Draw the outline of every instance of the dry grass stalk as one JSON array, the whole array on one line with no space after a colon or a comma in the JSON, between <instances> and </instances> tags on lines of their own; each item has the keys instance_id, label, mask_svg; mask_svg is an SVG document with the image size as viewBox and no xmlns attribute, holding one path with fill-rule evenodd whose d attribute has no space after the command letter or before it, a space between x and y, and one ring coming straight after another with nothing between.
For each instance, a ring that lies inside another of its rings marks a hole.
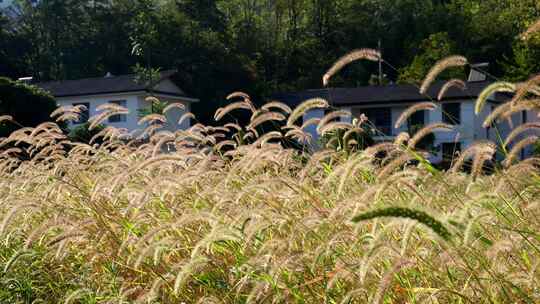
<instances>
[{"instance_id":1,"label":"dry grass stalk","mask_svg":"<svg viewBox=\"0 0 540 304\"><path fill-rule=\"evenodd\" d=\"M446 132L454 130L454 126L444 123L431 123L420 130L409 140L408 145L409 148L414 148L418 142L427 135L433 132L438 131L446 131Z\"/></svg>"},{"instance_id":2,"label":"dry grass stalk","mask_svg":"<svg viewBox=\"0 0 540 304\"><path fill-rule=\"evenodd\" d=\"M321 129L327 124L331 122L336 119L341 119L341 117L347 117L351 115L351 113L347 111L332 111L326 115L321 119L320 120L317 126L317 130L319 133Z\"/></svg>"},{"instance_id":3,"label":"dry grass stalk","mask_svg":"<svg viewBox=\"0 0 540 304\"><path fill-rule=\"evenodd\" d=\"M477 115L481 112L489 97L498 92L506 92L511 93L516 91L516 85L512 83L504 81L500 81L493 83L486 87L480 94L476 100L476 103L474 109L475 114Z\"/></svg>"},{"instance_id":4,"label":"dry grass stalk","mask_svg":"<svg viewBox=\"0 0 540 304\"><path fill-rule=\"evenodd\" d=\"M217 121L221 120L224 116L234 110L239 109L243 109L252 110L252 106L244 101L239 101L241 102L237 102L230 104L223 108L218 109L214 115L214 119Z\"/></svg>"},{"instance_id":5,"label":"dry grass stalk","mask_svg":"<svg viewBox=\"0 0 540 304\"><path fill-rule=\"evenodd\" d=\"M427 110L431 111L437 108L437 105L431 102L422 102L413 105L408 108L404 111L402 113L398 118L395 123L394 128L396 129L400 128L403 123L407 121L408 118L416 112L419 111Z\"/></svg>"},{"instance_id":6,"label":"dry grass stalk","mask_svg":"<svg viewBox=\"0 0 540 304\"><path fill-rule=\"evenodd\" d=\"M323 86L327 86L331 78L337 73L345 66L352 62L363 59L372 61L376 61L381 60L381 54L377 50L369 49L359 49L351 52L345 55L335 62L333 66L327 71L323 77Z\"/></svg>"},{"instance_id":7,"label":"dry grass stalk","mask_svg":"<svg viewBox=\"0 0 540 304\"><path fill-rule=\"evenodd\" d=\"M394 141L394 145L399 147L400 146L405 146L410 138L410 137L409 133L405 132L400 132L396 137Z\"/></svg>"},{"instance_id":8,"label":"dry grass stalk","mask_svg":"<svg viewBox=\"0 0 540 304\"><path fill-rule=\"evenodd\" d=\"M297 120L310 110L315 109L321 109L328 108L329 106L328 102L325 100L321 98L316 98L312 99L309 99L303 102L297 107L295 109L290 115L287 121L287 126L289 126L293 125L296 121Z\"/></svg>"},{"instance_id":9,"label":"dry grass stalk","mask_svg":"<svg viewBox=\"0 0 540 304\"><path fill-rule=\"evenodd\" d=\"M409 265L413 262L402 258L399 258L397 262L384 274L379 285L371 303L374 304L378 304L382 303L383 298L386 291L391 283L394 276L398 272L404 267Z\"/></svg>"},{"instance_id":10,"label":"dry grass stalk","mask_svg":"<svg viewBox=\"0 0 540 304\"><path fill-rule=\"evenodd\" d=\"M177 123L179 125L181 125L186 121L190 119L195 119L195 115L194 114L190 112L187 112L182 115Z\"/></svg>"},{"instance_id":11,"label":"dry grass stalk","mask_svg":"<svg viewBox=\"0 0 540 304\"><path fill-rule=\"evenodd\" d=\"M538 20L530 26L527 30L520 35L520 38L523 40L529 40L531 36L532 36L538 32L539 30L540 32L540 20Z\"/></svg>"},{"instance_id":12,"label":"dry grass stalk","mask_svg":"<svg viewBox=\"0 0 540 304\"><path fill-rule=\"evenodd\" d=\"M507 135L505 140L503 144L504 146L508 146L512 141L522 133L529 130L540 129L540 122L533 122L529 123L526 123L522 124L515 128Z\"/></svg>"},{"instance_id":13,"label":"dry grass stalk","mask_svg":"<svg viewBox=\"0 0 540 304\"><path fill-rule=\"evenodd\" d=\"M108 110L90 118L89 120L90 124L88 129L91 130L95 129L96 127L112 116L117 115L125 115L130 114L128 110L122 107L114 107L114 110Z\"/></svg>"},{"instance_id":14,"label":"dry grass stalk","mask_svg":"<svg viewBox=\"0 0 540 304\"><path fill-rule=\"evenodd\" d=\"M347 130L353 127L352 126L350 123L344 122L333 122L325 124L323 127L322 126L319 130L319 134L324 135L328 133L339 129L343 130Z\"/></svg>"},{"instance_id":15,"label":"dry grass stalk","mask_svg":"<svg viewBox=\"0 0 540 304\"><path fill-rule=\"evenodd\" d=\"M482 168L480 166L487 160L491 159L496 151L496 146L493 142L487 141L479 141L472 144L461 152L458 158L454 160L454 163L450 171L455 173L459 171L467 159L474 157L473 164L473 169L474 175L478 175L479 172L474 169L479 170Z\"/></svg>"},{"instance_id":16,"label":"dry grass stalk","mask_svg":"<svg viewBox=\"0 0 540 304\"><path fill-rule=\"evenodd\" d=\"M187 129L173 132L152 127L146 130L148 138L125 142L118 139L129 131L109 126L98 134L104 141L88 144L70 142L55 123L45 123L33 128L22 128L1 141L0 160L0 239L5 282L28 282L38 298L53 301L68 298L72 301L147 302L175 303L184 299L274 302L332 303L397 301L410 302L426 300L421 295L429 292L432 302L468 301L481 303L487 298L495 302L539 302L540 296L535 291L540 256L533 234L538 228L539 205L537 178L538 158L516 162L518 150L535 141L535 137L516 143L507 160L508 168L484 174L483 166L492 159L496 146L489 142L475 143L463 151L450 172L436 169L418 159L427 155L416 150L409 135L403 131L393 142L380 143L358 152L353 149L316 150L314 145L298 145L312 139L302 128L321 121L314 117L300 126L293 123L310 109L328 107L326 100L313 101L294 110L287 126L270 130L249 130L243 125L208 126L198 123ZM323 132L344 129L344 145L357 144L355 135L363 133L364 117L350 123L335 121L321 124ZM272 104L255 111L246 105L255 114L252 123L273 109L285 117L288 109L279 104ZM503 118L520 107L537 108L538 103L523 98L514 107L510 105L494 117ZM416 260L415 270L398 273L401 280L391 280L402 266L401 261ZM466 159L472 159L472 174L454 174ZM351 217L366 210L354 219L370 221L352 225ZM422 223L431 230L419 229L411 220ZM444 286L447 292L433 292L433 286ZM436 209L436 217L420 210ZM237 98L248 100L248 95L236 94ZM525 126L514 133L524 135ZM508 143L519 137L511 133ZM445 124L430 126L430 132ZM11 287L1 290L11 296ZM410 274L423 280L410 280ZM332 136L333 143L342 139Z\"/></svg>"},{"instance_id":17,"label":"dry grass stalk","mask_svg":"<svg viewBox=\"0 0 540 304\"><path fill-rule=\"evenodd\" d=\"M266 112L268 113L261 114L251 121L247 127L249 129L254 129L258 126L266 122L273 121L282 121L286 119L286 118L283 114L276 112Z\"/></svg>"},{"instance_id":18,"label":"dry grass stalk","mask_svg":"<svg viewBox=\"0 0 540 304\"><path fill-rule=\"evenodd\" d=\"M462 56L454 55L455 56L450 56L443 59L437 62L430 70L426 76L420 88L420 93L425 94L430 86L439 74L445 70L452 67L460 67L464 66L469 63L466 58Z\"/></svg>"},{"instance_id":19,"label":"dry grass stalk","mask_svg":"<svg viewBox=\"0 0 540 304\"><path fill-rule=\"evenodd\" d=\"M524 83L520 83L516 85L516 91L510 102L514 106L516 105L526 98L529 94L533 94L534 98L538 98L539 91L538 86L540 83L540 74L533 76Z\"/></svg>"},{"instance_id":20,"label":"dry grass stalk","mask_svg":"<svg viewBox=\"0 0 540 304\"><path fill-rule=\"evenodd\" d=\"M182 103L177 102L175 103L171 103L164 108L163 110L163 114L165 114L174 109L185 110L185 105Z\"/></svg>"},{"instance_id":21,"label":"dry grass stalk","mask_svg":"<svg viewBox=\"0 0 540 304\"><path fill-rule=\"evenodd\" d=\"M315 125L316 124L318 125L321 120L320 118L314 117L303 122L302 126L299 128L304 129L307 127L311 125Z\"/></svg>"},{"instance_id":22,"label":"dry grass stalk","mask_svg":"<svg viewBox=\"0 0 540 304\"><path fill-rule=\"evenodd\" d=\"M151 123L161 123L163 124L167 122L167 120L165 116L161 114L153 113L151 114L146 115L139 120L137 124L141 126L147 123L153 124Z\"/></svg>"},{"instance_id":23,"label":"dry grass stalk","mask_svg":"<svg viewBox=\"0 0 540 304\"><path fill-rule=\"evenodd\" d=\"M13 121L13 117L9 115L1 115L0 118L0 124L11 121Z\"/></svg>"},{"instance_id":24,"label":"dry grass stalk","mask_svg":"<svg viewBox=\"0 0 540 304\"><path fill-rule=\"evenodd\" d=\"M292 109L287 105L281 102L277 101L273 101L268 103L267 103L260 108L268 111L273 108L278 109L279 109L288 114L292 113Z\"/></svg>"},{"instance_id":25,"label":"dry grass stalk","mask_svg":"<svg viewBox=\"0 0 540 304\"><path fill-rule=\"evenodd\" d=\"M439 102L440 101L442 100L450 88L456 87L462 90L462 91L466 89L466 85L464 81L460 79L452 79L448 81L447 81L440 90L437 98Z\"/></svg>"},{"instance_id":26,"label":"dry grass stalk","mask_svg":"<svg viewBox=\"0 0 540 304\"><path fill-rule=\"evenodd\" d=\"M539 140L538 136L529 136L514 144L514 145L507 155L505 160L503 162L504 167L508 167L513 164L513 163L518 156L521 151L522 150L526 147L535 143Z\"/></svg>"}]
</instances>

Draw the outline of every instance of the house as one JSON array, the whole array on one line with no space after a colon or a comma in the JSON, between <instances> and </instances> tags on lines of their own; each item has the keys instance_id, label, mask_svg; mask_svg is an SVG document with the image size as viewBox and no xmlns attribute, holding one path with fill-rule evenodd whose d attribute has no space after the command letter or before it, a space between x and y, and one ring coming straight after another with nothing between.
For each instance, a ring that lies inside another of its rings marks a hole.
<instances>
[{"instance_id":1,"label":"house","mask_svg":"<svg viewBox=\"0 0 540 304\"><path fill-rule=\"evenodd\" d=\"M418 86L393 84L382 86L369 86L353 88L335 88L321 89L285 94L279 94L272 97L294 107L303 101L312 98L320 97L328 101L333 110L342 110L352 113L350 117L341 117L342 121L349 120L362 114L366 115L375 132L375 141L389 141L394 139L400 132L409 131L412 126L425 125L436 122L442 122L456 126L454 130L449 132L434 132L433 147L435 151L432 161L437 162L465 148L475 141L487 139L499 143L511 131L512 127L523 123L537 120L536 113L524 112L512 115L511 123L507 121L499 122L495 126L483 129L482 125L487 115L503 102L508 100L509 96L504 94L495 94L490 97L483 110L479 115L475 115L474 110L477 97L492 82L486 80L485 75L474 70L470 74L465 91L454 87L449 90L441 101L436 100L444 81L434 83L425 95L420 94ZM395 122L404 110L417 103L431 101L441 105L433 111L420 111L411 116L407 122L398 129L394 129ZM323 117L328 110L318 109L311 110L304 114L303 121L313 118ZM319 137L316 131L316 126L312 125L305 128L315 140ZM530 154L532 149L530 147L521 155Z\"/></svg>"},{"instance_id":2,"label":"house","mask_svg":"<svg viewBox=\"0 0 540 304\"><path fill-rule=\"evenodd\" d=\"M129 114L112 116L102 124L134 131L140 130L145 127L138 125L141 110L151 108L151 103L145 100L150 96L154 96L163 102L172 103L181 103L185 106L184 110L176 108L167 112L167 121L166 128L172 130L180 128L185 129L190 126L189 120L184 121L182 125L178 125L179 118L186 112L190 111L191 103L198 102L198 99L189 97L170 79L177 71L165 71L160 73L160 79L150 86L137 82L135 74L114 76L109 73L104 77L88 78L82 79L35 83L35 85L51 93L55 98L59 106L84 105L88 110L80 116L80 120L69 124L71 128L87 122L89 118L97 114L99 106L108 103L114 103L129 109Z\"/></svg>"}]
</instances>

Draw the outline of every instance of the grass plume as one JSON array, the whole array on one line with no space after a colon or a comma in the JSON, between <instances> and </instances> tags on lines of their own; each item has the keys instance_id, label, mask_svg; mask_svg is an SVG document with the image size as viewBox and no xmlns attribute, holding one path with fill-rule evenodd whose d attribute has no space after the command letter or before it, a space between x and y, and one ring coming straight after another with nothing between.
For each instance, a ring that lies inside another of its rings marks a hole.
<instances>
[{"instance_id":1,"label":"grass plume","mask_svg":"<svg viewBox=\"0 0 540 304\"><path fill-rule=\"evenodd\" d=\"M376 61L381 60L381 54L377 50L364 48L365 49L361 49L355 50L343 56L333 64L333 66L324 74L323 79L323 86L327 86L331 78L337 73L344 67L349 64L355 61L365 59L363 60Z\"/></svg>"},{"instance_id":2,"label":"grass plume","mask_svg":"<svg viewBox=\"0 0 540 304\"><path fill-rule=\"evenodd\" d=\"M395 123L394 128L397 129L405 122L406 122L408 118L416 112L424 110L428 110L431 111L437 108L437 105L431 102L421 102L413 105L406 109L398 118Z\"/></svg>"},{"instance_id":3,"label":"grass plume","mask_svg":"<svg viewBox=\"0 0 540 304\"><path fill-rule=\"evenodd\" d=\"M456 55L452 55L454 56L449 56L437 62L430 70L424 79L420 88L420 93L425 94L430 86L439 74L445 70L452 67L460 67L464 66L469 63L466 58L462 56Z\"/></svg>"},{"instance_id":4,"label":"grass plume","mask_svg":"<svg viewBox=\"0 0 540 304\"><path fill-rule=\"evenodd\" d=\"M368 220L384 217L391 217L404 218L411 219L417 221L430 228L434 232L442 238L446 240L450 240L451 234L442 222L434 218L434 217L423 211L402 207L388 207L367 212L357 215L352 218L352 222L357 223Z\"/></svg>"},{"instance_id":5,"label":"grass plume","mask_svg":"<svg viewBox=\"0 0 540 304\"><path fill-rule=\"evenodd\" d=\"M456 87L461 90L465 90L466 89L466 85L464 81L460 79L452 79L448 81L442 86L442 87L439 92L437 98L438 101L441 101L449 90L454 87Z\"/></svg>"}]
</instances>

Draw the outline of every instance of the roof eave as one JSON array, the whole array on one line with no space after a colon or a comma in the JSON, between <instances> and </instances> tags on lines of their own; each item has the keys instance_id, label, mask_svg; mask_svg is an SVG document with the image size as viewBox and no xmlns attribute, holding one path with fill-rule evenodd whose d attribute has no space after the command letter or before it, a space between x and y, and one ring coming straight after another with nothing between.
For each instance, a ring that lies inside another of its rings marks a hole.
<instances>
[{"instance_id":1,"label":"roof eave","mask_svg":"<svg viewBox=\"0 0 540 304\"><path fill-rule=\"evenodd\" d=\"M445 101L463 101L463 102L472 100L477 97L471 96L456 96L454 97L446 97L439 101L434 98L425 98L403 99L389 100L379 101L381 100L354 102L337 102L330 100L328 101L333 105L355 106L368 105L376 105L391 104L410 103L430 101L444 102ZM500 102L502 101L494 100L490 99L490 101L495 102Z\"/></svg>"},{"instance_id":2,"label":"roof eave","mask_svg":"<svg viewBox=\"0 0 540 304\"><path fill-rule=\"evenodd\" d=\"M186 101L193 102L197 102L200 100L183 95L172 92L149 90L125 90L123 91L112 91L96 92L80 94L51 94L56 98L84 97L100 96L107 95L142 95L151 93L168 97L179 98Z\"/></svg>"}]
</instances>

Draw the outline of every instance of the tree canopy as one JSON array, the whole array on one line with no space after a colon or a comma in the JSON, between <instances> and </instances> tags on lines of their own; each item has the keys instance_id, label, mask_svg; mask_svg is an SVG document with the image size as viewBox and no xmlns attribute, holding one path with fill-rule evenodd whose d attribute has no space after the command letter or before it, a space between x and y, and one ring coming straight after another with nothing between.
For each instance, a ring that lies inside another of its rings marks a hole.
<instances>
[{"instance_id":1,"label":"tree canopy","mask_svg":"<svg viewBox=\"0 0 540 304\"><path fill-rule=\"evenodd\" d=\"M24 83L12 81L8 78L0 77L0 113L11 116L13 120L0 122L0 137L6 137L15 130L23 126L28 127L34 127L43 122L50 121L50 115L57 107L56 103L52 96L37 87L24 84Z\"/></svg>"},{"instance_id":2,"label":"tree canopy","mask_svg":"<svg viewBox=\"0 0 540 304\"><path fill-rule=\"evenodd\" d=\"M321 74L339 57L350 50L363 47L376 48L380 40L385 61L384 72L390 81L411 82L419 81L432 63L441 57L453 53L466 56L472 62L491 62L491 74L502 79L524 78L538 70L537 54L540 50L540 43L533 41L525 44L517 38L520 32L540 17L540 3L535 0L239 0L48 0L32 6L23 1L12 17L0 17L0 74L13 77L30 76L43 80L70 79L132 72L135 65L163 69L176 68L180 72L176 80L186 92L201 99L195 110L200 117L212 112L230 91L243 90L259 98L278 92L321 88ZM332 81L332 86L355 86L368 84L372 75L377 73L377 63L362 63L348 66Z\"/></svg>"}]
</instances>

